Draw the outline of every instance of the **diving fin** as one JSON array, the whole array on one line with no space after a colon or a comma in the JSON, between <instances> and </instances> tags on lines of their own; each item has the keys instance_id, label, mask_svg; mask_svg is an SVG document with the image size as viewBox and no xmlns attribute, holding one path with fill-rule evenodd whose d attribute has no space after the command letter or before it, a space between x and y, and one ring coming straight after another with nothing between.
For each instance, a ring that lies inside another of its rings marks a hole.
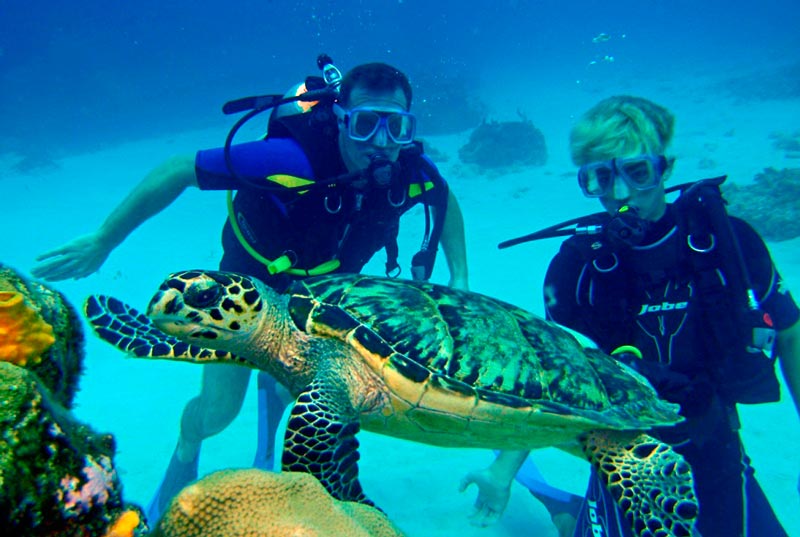
<instances>
[{"instance_id":1,"label":"diving fin","mask_svg":"<svg viewBox=\"0 0 800 537\"><path fill-rule=\"evenodd\" d=\"M192 460L188 462L181 462L177 455L177 447L176 447L162 481L153 498L147 508L147 518L149 526L153 528L174 496L178 494L186 485L197 479L198 475L199 454Z\"/></svg>"},{"instance_id":2,"label":"diving fin","mask_svg":"<svg viewBox=\"0 0 800 537\"><path fill-rule=\"evenodd\" d=\"M283 449L283 441L286 425L283 419L286 409L286 404L280 395L277 383L272 377L263 372L259 372L257 376L258 419L257 424L257 449L253 463L254 467L265 470L279 472L281 467L280 456L275 460L275 453L281 453Z\"/></svg>"}]
</instances>

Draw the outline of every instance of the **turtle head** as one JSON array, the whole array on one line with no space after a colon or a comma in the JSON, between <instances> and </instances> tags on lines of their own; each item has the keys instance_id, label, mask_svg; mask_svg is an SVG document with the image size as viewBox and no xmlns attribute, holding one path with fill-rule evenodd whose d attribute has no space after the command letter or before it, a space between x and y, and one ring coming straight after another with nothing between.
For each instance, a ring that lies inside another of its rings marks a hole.
<instances>
[{"instance_id":1,"label":"turtle head","mask_svg":"<svg viewBox=\"0 0 800 537\"><path fill-rule=\"evenodd\" d=\"M260 326L266 313L264 301L265 293L272 292L264 284L257 280L241 274L212 271L191 270L172 274L164 281L148 306L147 315L161 331L185 341L213 349L234 350L238 344L246 344Z\"/></svg>"}]
</instances>

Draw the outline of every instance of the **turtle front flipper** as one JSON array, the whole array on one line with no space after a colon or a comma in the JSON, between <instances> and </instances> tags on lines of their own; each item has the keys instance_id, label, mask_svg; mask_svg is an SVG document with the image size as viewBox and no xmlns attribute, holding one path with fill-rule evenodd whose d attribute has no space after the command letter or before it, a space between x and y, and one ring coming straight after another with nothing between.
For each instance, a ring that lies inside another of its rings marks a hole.
<instances>
[{"instance_id":1,"label":"turtle front flipper","mask_svg":"<svg viewBox=\"0 0 800 537\"><path fill-rule=\"evenodd\" d=\"M594 467L637 536L668 535L677 537L698 535L695 524L699 508L689 464L669 446L644 433L603 430L585 434L583 446L585 454Z\"/></svg>"},{"instance_id":2,"label":"turtle front flipper","mask_svg":"<svg viewBox=\"0 0 800 537\"><path fill-rule=\"evenodd\" d=\"M358 478L359 443L355 436L361 430L357 415L350 404L346 389L340 380L329 374L326 380L316 379L299 394L288 421L282 458L282 471L310 473L315 476L332 496L339 500L359 502L371 506L375 506L364 494Z\"/></svg>"},{"instance_id":3,"label":"turtle front flipper","mask_svg":"<svg viewBox=\"0 0 800 537\"><path fill-rule=\"evenodd\" d=\"M115 298L103 295L91 295L85 303L84 312L89 323L100 338L132 356L140 358L150 358L199 363L235 362L250 366L246 361L228 352L209 349L183 342L173 336L168 335L157 328L147 316L134 308Z\"/></svg>"}]
</instances>

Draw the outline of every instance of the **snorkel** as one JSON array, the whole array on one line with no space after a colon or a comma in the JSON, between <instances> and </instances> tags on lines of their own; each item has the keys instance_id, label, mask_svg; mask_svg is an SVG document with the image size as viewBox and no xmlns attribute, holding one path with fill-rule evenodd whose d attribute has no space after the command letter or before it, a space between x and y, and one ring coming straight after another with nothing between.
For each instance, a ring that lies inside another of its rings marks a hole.
<instances>
[{"instance_id":1,"label":"snorkel","mask_svg":"<svg viewBox=\"0 0 800 537\"><path fill-rule=\"evenodd\" d=\"M651 223L650 221L641 217L636 208L628 205L623 205L609 218L608 213L597 213L572 219L553 225L532 233L498 243L498 248L502 249L537 240L566 236L579 235L592 235L605 239L611 245L618 247L632 247L641 244ZM692 182L676 185L664 190L666 195L675 192L683 193L696 183ZM716 178L707 180L713 184L720 184L725 178Z\"/></svg>"}]
</instances>

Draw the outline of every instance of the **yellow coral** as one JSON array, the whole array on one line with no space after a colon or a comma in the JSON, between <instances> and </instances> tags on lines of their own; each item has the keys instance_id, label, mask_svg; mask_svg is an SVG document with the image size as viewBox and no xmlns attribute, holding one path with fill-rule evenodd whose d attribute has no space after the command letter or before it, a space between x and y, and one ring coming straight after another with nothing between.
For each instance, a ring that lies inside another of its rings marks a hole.
<instances>
[{"instance_id":1,"label":"yellow coral","mask_svg":"<svg viewBox=\"0 0 800 537\"><path fill-rule=\"evenodd\" d=\"M10 362L24 367L29 360L36 364L41 360L41 356L55 341L53 333L53 327L42 318L38 311L28 304L21 293L9 291L0 291L0 360Z\"/></svg>"},{"instance_id":2,"label":"yellow coral","mask_svg":"<svg viewBox=\"0 0 800 537\"><path fill-rule=\"evenodd\" d=\"M139 525L141 521L139 515L136 511L131 509L122 513L108 531L103 537L131 537L134 535L134 531Z\"/></svg>"},{"instance_id":3,"label":"yellow coral","mask_svg":"<svg viewBox=\"0 0 800 537\"><path fill-rule=\"evenodd\" d=\"M313 476L303 473L276 473L250 469L246 470L224 470L210 475L184 489L172 501L163 517L153 531L152 537L297 537L301 536L328 537L402 537L403 533L377 509L353 502L342 502L331 497Z\"/></svg>"}]
</instances>

